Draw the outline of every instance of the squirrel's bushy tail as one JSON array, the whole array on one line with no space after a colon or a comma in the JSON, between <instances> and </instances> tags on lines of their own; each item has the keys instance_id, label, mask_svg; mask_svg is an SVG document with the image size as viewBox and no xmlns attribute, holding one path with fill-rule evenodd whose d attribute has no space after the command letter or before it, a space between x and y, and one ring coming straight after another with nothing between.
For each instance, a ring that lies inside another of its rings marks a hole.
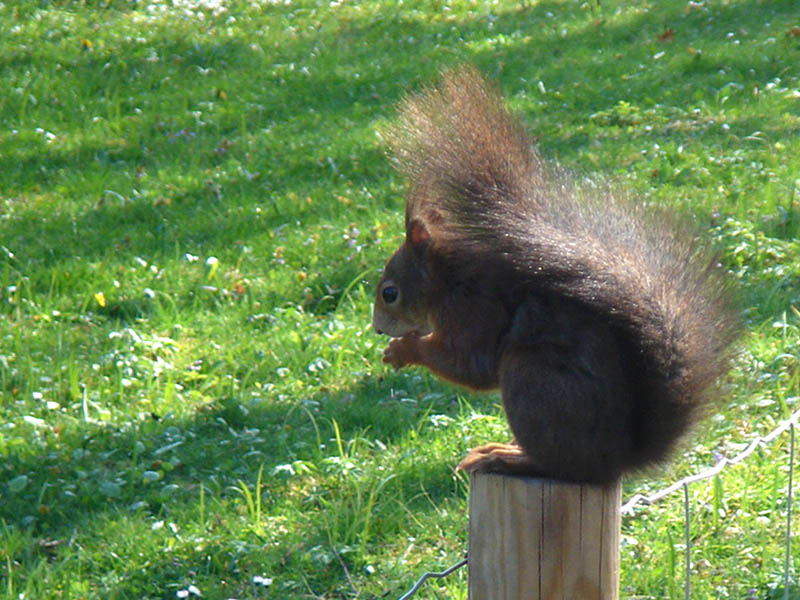
<instances>
[{"instance_id":1,"label":"squirrel's bushy tail","mask_svg":"<svg viewBox=\"0 0 800 600\"><path fill-rule=\"evenodd\" d=\"M575 184L560 170L541 161L519 121L505 108L499 94L471 67L446 73L440 86L409 97L401 106L399 123L387 132L398 168L411 178L407 217L433 220L435 228L448 238L447 249L463 257L473 253L482 260L459 260L468 271L470 264L486 265L486 256L496 256L498 270L512 270L535 288L564 295L579 301L616 326L630 346L639 400L636 428L642 465L662 459L703 405L704 392L727 367L738 324L730 305L728 286L715 258L699 247L690 229L658 209L646 208L607 185Z\"/></svg>"}]
</instances>

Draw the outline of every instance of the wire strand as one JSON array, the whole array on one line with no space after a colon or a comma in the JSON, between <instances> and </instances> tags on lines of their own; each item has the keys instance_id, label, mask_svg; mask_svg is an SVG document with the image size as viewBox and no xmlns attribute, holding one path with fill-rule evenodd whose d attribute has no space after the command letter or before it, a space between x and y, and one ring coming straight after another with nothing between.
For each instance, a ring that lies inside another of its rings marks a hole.
<instances>
[{"instance_id":1,"label":"wire strand","mask_svg":"<svg viewBox=\"0 0 800 600\"><path fill-rule=\"evenodd\" d=\"M752 440L745 450L734 457L729 459L724 457L713 467L701 472L684 478L663 489L647 495L637 493L622 506L621 511L622 515L632 514L634 507L638 504L649 505L680 489L683 485L710 478L720 473L724 468L737 464L742 461L755 451L760 445L769 443L787 430L798 424L800 417L800 410L793 412L790 418L784 421L766 436L759 436Z\"/></svg>"}]
</instances>

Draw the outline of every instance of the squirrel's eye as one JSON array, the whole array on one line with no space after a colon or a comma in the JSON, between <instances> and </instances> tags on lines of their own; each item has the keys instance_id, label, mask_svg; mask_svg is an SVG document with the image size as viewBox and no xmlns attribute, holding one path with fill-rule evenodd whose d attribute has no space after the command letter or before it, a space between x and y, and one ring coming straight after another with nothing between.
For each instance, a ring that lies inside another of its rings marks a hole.
<instances>
[{"instance_id":1,"label":"squirrel's eye","mask_svg":"<svg viewBox=\"0 0 800 600\"><path fill-rule=\"evenodd\" d=\"M399 291L397 287L391 285L384 288L381 293L383 299L386 304L390 304L394 303L397 299L399 295Z\"/></svg>"}]
</instances>

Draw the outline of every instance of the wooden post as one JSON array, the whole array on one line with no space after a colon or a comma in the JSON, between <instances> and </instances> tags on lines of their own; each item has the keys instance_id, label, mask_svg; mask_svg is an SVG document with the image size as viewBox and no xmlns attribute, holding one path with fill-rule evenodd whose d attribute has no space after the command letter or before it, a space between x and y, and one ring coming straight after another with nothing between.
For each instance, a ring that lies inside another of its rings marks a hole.
<instances>
[{"instance_id":1,"label":"wooden post","mask_svg":"<svg viewBox=\"0 0 800 600\"><path fill-rule=\"evenodd\" d=\"M620 499L620 482L604 486L583 485L547 480L488 474L473 474L471 478L470 500L469 573L469 600L618 600L619 574Z\"/></svg>"}]
</instances>

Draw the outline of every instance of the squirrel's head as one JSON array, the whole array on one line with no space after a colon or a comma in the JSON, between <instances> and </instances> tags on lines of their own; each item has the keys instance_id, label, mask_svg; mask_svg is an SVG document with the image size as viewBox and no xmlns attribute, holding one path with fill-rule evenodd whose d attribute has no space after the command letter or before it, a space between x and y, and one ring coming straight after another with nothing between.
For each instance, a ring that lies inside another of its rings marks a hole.
<instances>
[{"instance_id":1,"label":"squirrel's head","mask_svg":"<svg viewBox=\"0 0 800 600\"><path fill-rule=\"evenodd\" d=\"M410 219L407 224L405 241L392 256L387 263L377 289L373 313L373 327L377 333L398 337L414 332L424 336L432 331L431 311L435 303L435 280L431 272L432 268L431 255L433 251L433 242L429 228L421 219Z\"/></svg>"}]
</instances>

